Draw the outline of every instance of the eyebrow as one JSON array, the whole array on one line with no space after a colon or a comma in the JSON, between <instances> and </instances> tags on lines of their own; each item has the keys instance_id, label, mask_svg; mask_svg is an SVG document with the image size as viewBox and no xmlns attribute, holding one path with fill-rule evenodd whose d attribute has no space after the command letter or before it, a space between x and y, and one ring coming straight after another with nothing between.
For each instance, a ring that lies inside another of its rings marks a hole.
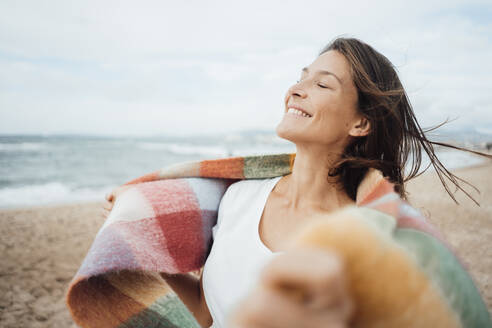
<instances>
[{"instance_id":1,"label":"eyebrow","mask_svg":"<svg viewBox=\"0 0 492 328\"><path fill-rule=\"evenodd\" d=\"M331 72L326 70L319 70L318 73L320 74L327 75L331 75L335 77L341 85L342 83L343 85L342 80L338 76ZM310 70L306 67L304 67L303 69L302 67L302 72L304 72L308 73L309 71Z\"/></svg>"}]
</instances>

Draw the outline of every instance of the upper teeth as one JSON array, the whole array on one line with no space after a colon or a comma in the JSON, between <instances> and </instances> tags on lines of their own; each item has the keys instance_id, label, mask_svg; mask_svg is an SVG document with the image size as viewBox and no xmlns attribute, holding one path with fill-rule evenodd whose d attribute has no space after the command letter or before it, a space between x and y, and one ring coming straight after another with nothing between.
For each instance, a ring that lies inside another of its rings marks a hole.
<instances>
[{"instance_id":1,"label":"upper teeth","mask_svg":"<svg viewBox=\"0 0 492 328\"><path fill-rule=\"evenodd\" d=\"M288 108L288 113L290 113L303 116L306 117L311 117L311 115L309 115L297 109L293 108Z\"/></svg>"}]
</instances>

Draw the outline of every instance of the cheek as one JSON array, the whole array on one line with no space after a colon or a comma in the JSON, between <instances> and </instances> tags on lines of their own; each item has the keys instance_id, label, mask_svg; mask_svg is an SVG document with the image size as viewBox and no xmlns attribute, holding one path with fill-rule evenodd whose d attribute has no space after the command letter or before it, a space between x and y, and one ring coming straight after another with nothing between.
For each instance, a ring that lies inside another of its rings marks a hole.
<instances>
[{"instance_id":1,"label":"cheek","mask_svg":"<svg viewBox=\"0 0 492 328\"><path fill-rule=\"evenodd\" d=\"M328 106L325 106L320 113L320 114L314 123L317 125L320 132L328 136L330 136L329 139L336 138L334 139L342 138L347 135L350 128L353 116L353 109L346 105L339 103L332 103Z\"/></svg>"},{"instance_id":2,"label":"cheek","mask_svg":"<svg viewBox=\"0 0 492 328\"><path fill-rule=\"evenodd\" d=\"M329 101L320 103L318 108L321 108L319 114L320 121L326 124L330 125L335 124L339 126L345 126L347 119L347 108L344 108L343 103L339 101L334 97Z\"/></svg>"},{"instance_id":3,"label":"cheek","mask_svg":"<svg viewBox=\"0 0 492 328\"><path fill-rule=\"evenodd\" d=\"M335 93L331 95L326 97L323 101L319 103L319 108L323 108L322 109L320 117L328 123L332 124L336 124L338 128L342 128L346 129L349 128L350 124L354 117L356 113L356 109L353 97L349 95L341 93Z\"/></svg>"}]
</instances>

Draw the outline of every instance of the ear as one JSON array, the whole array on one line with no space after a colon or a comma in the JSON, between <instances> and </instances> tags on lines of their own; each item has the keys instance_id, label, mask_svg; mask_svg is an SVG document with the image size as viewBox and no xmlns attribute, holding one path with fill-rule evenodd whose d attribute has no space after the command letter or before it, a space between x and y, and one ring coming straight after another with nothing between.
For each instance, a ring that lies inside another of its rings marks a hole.
<instances>
[{"instance_id":1,"label":"ear","mask_svg":"<svg viewBox=\"0 0 492 328\"><path fill-rule=\"evenodd\" d=\"M368 135L371 130L371 126L369 120L363 117L362 117L357 120L349 131L349 135L355 137L362 137Z\"/></svg>"}]
</instances>

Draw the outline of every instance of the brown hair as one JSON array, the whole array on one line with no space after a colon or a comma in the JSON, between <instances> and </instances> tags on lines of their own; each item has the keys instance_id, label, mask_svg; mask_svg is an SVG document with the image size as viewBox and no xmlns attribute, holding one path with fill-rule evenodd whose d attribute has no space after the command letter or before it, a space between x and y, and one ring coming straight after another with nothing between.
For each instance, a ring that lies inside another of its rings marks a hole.
<instances>
[{"instance_id":1,"label":"brown hair","mask_svg":"<svg viewBox=\"0 0 492 328\"><path fill-rule=\"evenodd\" d=\"M340 160L330 171L329 176L338 176L350 198L355 199L357 187L369 168L375 168L381 171L385 177L395 184L395 189L402 198L406 198L405 182L423 173L432 165L435 169L444 187L453 200L458 203L450 190L445 178L450 181L459 189L478 204L473 197L460 186L459 181L469 184L446 169L436 155L434 145L449 147L470 152L492 158L490 155L443 143L428 140L425 134L441 126L447 122L442 123L435 127L423 130L417 121L410 102L398 76L395 68L387 58L367 44L355 38L337 38L324 47L319 55L331 50L337 51L344 55L351 67L351 75L358 92L358 111L370 122L371 130L367 136L355 138L345 149ZM426 152L430 159L430 165L423 171L419 173L422 157L422 151ZM404 177L405 165L411 156L410 172Z\"/></svg>"}]
</instances>

